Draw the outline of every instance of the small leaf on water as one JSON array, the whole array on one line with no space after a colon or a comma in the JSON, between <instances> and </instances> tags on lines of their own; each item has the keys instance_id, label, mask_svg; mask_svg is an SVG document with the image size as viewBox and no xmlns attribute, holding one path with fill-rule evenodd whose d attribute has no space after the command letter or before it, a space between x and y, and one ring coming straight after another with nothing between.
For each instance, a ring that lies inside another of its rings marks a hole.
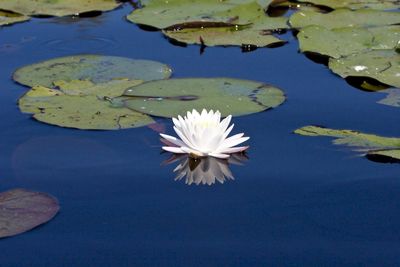
<instances>
[{"instance_id":1,"label":"small leaf on water","mask_svg":"<svg viewBox=\"0 0 400 267\"><path fill-rule=\"evenodd\" d=\"M12 190L0 193L0 238L12 236L28 231L51 220L59 211L59 205L57 199L50 195L43 193L30 191L23 189L14 189Z\"/></svg>"}]
</instances>

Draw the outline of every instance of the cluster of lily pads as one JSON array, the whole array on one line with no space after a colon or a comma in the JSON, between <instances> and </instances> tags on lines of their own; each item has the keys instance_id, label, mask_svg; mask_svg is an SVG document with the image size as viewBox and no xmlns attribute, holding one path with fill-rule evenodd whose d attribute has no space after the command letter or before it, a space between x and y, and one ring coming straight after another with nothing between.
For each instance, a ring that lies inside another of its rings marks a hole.
<instances>
[{"instance_id":1,"label":"cluster of lily pads","mask_svg":"<svg viewBox=\"0 0 400 267\"><path fill-rule=\"evenodd\" d=\"M290 28L296 30L301 52L328 57L328 67L343 78L354 77L366 77L370 79L361 85L364 89L375 90L390 87L400 88L400 17L398 0L239 0L141 0L142 8L136 9L127 17L130 21L162 30L163 34L174 41L205 46L234 45L246 48L277 46L286 42L275 35ZM52 59L20 68L14 73L13 80L30 88L19 100L19 106L22 112L31 114L35 119L48 124L79 129L108 130L138 127L154 123L155 117L174 117L193 109L218 109L224 117L230 114L237 116L259 112L279 106L285 101L285 94L278 88L258 82L228 78L206 78L172 79L172 68L160 62L99 55L77 55ZM48 194L19 189L0 193L0 238L19 234L48 221L57 214L59 207L58 200ZM121 5L115 0L62 0L58 1L38 0L0 0L0 26L29 20L33 16L75 16L86 12L111 10ZM383 137L349 130L338 130L313 126L307 126L296 130L296 134L308 136L327 136L335 138L334 143L350 146L372 160L379 161L400 162L400 138ZM176 180L185 177L188 184L211 184L233 178L227 166L228 162L214 159L192 162L188 158L184 158L175 170L178 174ZM389 89L387 97L379 103L400 107L400 89ZM297 11L289 17L283 14L271 16L272 9L293 8ZM370 84L372 80L382 84ZM232 156L231 160L242 161Z\"/></svg>"},{"instance_id":2,"label":"cluster of lily pads","mask_svg":"<svg viewBox=\"0 0 400 267\"><path fill-rule=\"evenodd\" d=\"M384 91L389 95L378 103L400 107L400 79L400 15L398 11L400 4L399 0L309 0L285 1L277 0L243 1L229 0L225 1L181 0L147 0L142 2L142 8L134 10L128 17L130 21L162 30L162 33L172 40L189 44L199 44L205 46L228 45L264 47L286 42L273 35L287 29L293 30L297 35L301 52L308 54L327 57L329 69L343 78L361 77L366 79L359 85L366 90L378 90L394 87L398 87ZM381 159L380 156L390 160L400 160L400 139L375 136L347 130L335 130L308 126L294 131L298 134L315 136L319 135L337 137L336 143L342 143L362 150L371 159ZM283 11L277 16L271 11L279 9L294 9L294 13L287 17Z\"/></svg>"},{"instance_id":3,"label":"cluster of lily pads","mask_svg":"<svg viewBox=\"0 0 400 267\"><path fill-rule=\"evenodd\" d=\"M287 1L277 0L249 0L243 1L229 0L225 1L201 0L172 0L168 1L158 0L144 0L141 8L135 10L126 18L135 23L160 29L164 35L173 40L183 43L209 46L224 45L235 45L245 47L260 47L273 46L286 43L275 35L283 30L290 29L298 31L298 38L301 52L329 57L328 67L335 73L344 78L361 77L367 77L369 81L377 81L388 87L400 87L400 56L399 52L400 40L400 14L398 10L400 5L398 0L310 0ZM390 90L388 98L380 102L388 105L399 106L400 93L396 90ZM283 7L292 8L296 11L289 17L283 15L277 16L269 15L268 11ZM381 89L386 87L373 85L364 81L360 86L366 89Z\"/></svg>"},{"instance_id":4,"label":"cluster of lily pads","mask_svg":"<svg viewBox=\"0 0 400 267\"><path fill-rule=\"evenodd\" d=\"M120 57L93 55L76 55L53 59L20 68L14 73L13 77L16 82L31 87L19 100L19 106L22 112L32 114L35 119L50 124L71 128L105 130L132 128L154 123L153 116L160 117L175 117L192 109L219 109L223 116L231 114L235 116L244 115L262 111L280 105L285 99L284 93L280 89L259 82L227 78L207 78L169 79L172 73L171 67L158 62L146 60L137 60Z\"/></svg>"}]
</instances>

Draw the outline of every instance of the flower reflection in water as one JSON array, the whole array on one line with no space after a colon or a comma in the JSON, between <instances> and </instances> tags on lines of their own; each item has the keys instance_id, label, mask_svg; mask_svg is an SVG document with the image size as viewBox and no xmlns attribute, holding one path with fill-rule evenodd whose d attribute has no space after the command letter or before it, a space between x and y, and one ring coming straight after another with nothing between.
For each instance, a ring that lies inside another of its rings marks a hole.
<instances>
[{"instance_id":1,"label":"flower reflection in water","mask_svg":"<svg viewBox=\"0 0 400 267\"><path fill-rule=\"evenodd\" d=\"M248 158L245 153L236 153L231 155L228 159L222 159L211 157L193 158L186 155L178 154L174 154L167 160L162 163L167 164L171 164L179 161L179 163L173 171L177 174L174 181L185 179L185 183L189 185L194 184L212 185L216 183L216 181L222 184L227 180L235 180L229 167L230 164L237 165L242 165Z\"/></svg>"}]
</instances>

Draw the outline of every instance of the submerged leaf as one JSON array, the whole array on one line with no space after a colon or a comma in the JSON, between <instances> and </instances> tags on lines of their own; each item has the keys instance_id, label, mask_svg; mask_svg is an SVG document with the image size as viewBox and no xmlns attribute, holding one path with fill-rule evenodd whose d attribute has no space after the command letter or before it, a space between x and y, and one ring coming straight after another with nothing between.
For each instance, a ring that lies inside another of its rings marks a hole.
<instances>
[{"instance_id":1,"label":"submerged leaf","mask_svg":"<svg viewBox=\"0 0 400 267\"><path fill-rule=\"evenodd\" d=\"M394 88L396 89L388 89L380 92L385 93L389 94L383 99L377 102L380 104L382 104L395 107L400 107L400 89Z\"/></svg>"},{"instance_id":2,"label":"submerged leaf","mask_svg":"<svg viewBox=\"0 0 400 267\"><path fill-rule=\"evenodd\" d=\"M329 68L342 77L354 76L361 77L369 77L391 86L400 87L400 55L393 50L378 50L357 54L337 59L329 59Z\"/></svg>"},{"instance_id":3,"label":"submerged leaf","mask_svg":"<svg viewBox=\"0 0 400 267\"><path fill-rule=\"evenodd\" d=\"M15 23L22 22L29 20L30 18L26 16L19 14L11 12L4 11L0 10L0 26L3 26Z\"/></svg>"},{"instance_id":4,"label":"submerged leaf","mask_svg":"<svg viewBox=\"0 0 400 267\"><path fill-rule=\"evenodd\" d=\"M173 117L184 114L189 110L195 109L200 110L204 108L208 110L219 110L224 117L230 114L238 116L249 114L261 111L278 106L285 101L284 93L279 89L265 84L252 81L226 78L194 78L192 79L175 79L155 81L149 82L127 89L122 97L113 99L116 102L121 102L128 108L152 115L163 117Z\"/></svg>"},{"instance_id":5,"label":"submerged leaf","mask_svg":"<svg viewBox=\"0 0 400 267\"><path fill-rule=\"evenodd\" d=\"M50 195L44 193L34 192L23 189L15 189L0 193L0 238L12 236L23 233L49 221L56 215L59 210L59 205L57 199Z\"/></svg>"},{"instance_id":6,"label":"submerged leaf","mask_svg":"<svg viewBox=\"0 0 400 267\"><path fill-rule=\"evenodd\" d=\"M336 58L362 52L373 50L394 49L400 39L400 26L386 26L370 28L350 27L330 29L320 26L311 25L301 29L297 37L300 44L300 50L303 52L311 52Z\"/></svg>"},{"instance_id":7,"label":"submerged leaf","mask_svg":"<svg viewBox=\"0 0 400 267\"><path fill-rule=\"evenodd\" d=\"M400 22L400 12L390 12L384 11L363 9L354 11L347 9L338 9L327 14L310 11L301 11L297 12L290 17L289 23L294 28L301 28L312 25L318 25L330 29L346 27L369 27L390 25L399 24Z\"/></svg>"},{"instance_id":8,"label":"submerged leaf","mask_svg":"<svg viewBox=\"0 0 400 267\"><path fill-rule=\"evenodd\" d=\"M339 145L345 145L356 148L357 151L364 151L366 155L380 155L392 158L396 160L400 160L400 138L388 137L383 137L375 135L362 133L360 132L349 130L340 130L325 128L314 126L306 126L295 130L295 133L306 136L327 136L336 138L332 143Z\"/></svg>"},{"instance_id":9,"label":"submerged leaf","mask_svg":"<svg viewBox=\"0 0 400 267\"><path fill-rule=\"evenodd\" d=\"M139 81L129 81L121 80L84 87L83 84L87 84L87 81L77 82L73 82L73 85L60 81L56 82L61 90L56 90L40 86L35 86L19 99L19 106L22 112L27 113L33 113L33 117L38 120L49 124L66 127L82 129L105 130L110 130L139 127L153 123L152 118L144 114L130 110L131 109L113 107L109 100L113 97L119 96L128 88L139 83Z\"/></svg>"},{"instance_id":10,"label":"submerged leaf","mask_svg":"<svg viewBox=\"0 0 400 267\"><path fill-rule=\"evenodd\" d=\"M31 16L36 15L62 16L73 15L78 15L76 14L92 11L106 11L114 9L120 5L120 4L113 0L55 0L10 0L0 0L0 9L4 10L8 10L22 14Z\"/></svg>"},{"instance_id":11,"label":"submerged leaf","mask_svg":"<svg viewBox=\"0 0 400 267\"><path fill-rule=\"evenodd\" d=\"M13 76L14 80L22 84L32 87L32 86L41 85L47 87L54 87L53 82L61 80L69 82L73 80L89 80L95 83L100 83L118 79L142 80L145 81L169 78L173 71L166 65L158 62L145 60L137 60L121 57L94 55L74 55L76 56L61 57L22 67L15 72Z\"/></svg>"}]
</instances>

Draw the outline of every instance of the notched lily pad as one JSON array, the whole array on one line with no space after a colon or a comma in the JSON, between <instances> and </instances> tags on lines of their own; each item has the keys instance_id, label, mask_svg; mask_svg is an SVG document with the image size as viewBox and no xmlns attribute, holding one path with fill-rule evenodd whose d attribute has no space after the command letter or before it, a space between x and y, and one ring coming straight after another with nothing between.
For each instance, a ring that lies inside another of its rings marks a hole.
<instances>
[{"instance_id":1,"label":"notched lily pad","mask_svg":"<svg viewBox=\"0 0 400 267\"><path fill-rule=\"evenodd\" d=\"M377 80L385 84L396 87L400 87L400 54L395 52L394 50L377 50L360 54L356 54L337 59L330 58L329 63L329 68L334 72L342 77L356 76L359 77L369 77Z\"/></svg>"},{"instance_id":2,"label":"notched lily pad","mask_svg":"<svg viewBox=\"0 0 400 267\"><path fill-rule=\"evenodd\" d=\"M28 16L26 16L19 14L11 12L4 11L0 10L0 26L3 26L26 21L30 19Z\"/></svg>"},{"instance_id":3,"label":"notched lily pad","mask_svg":"<svg viewBox=\"0 0 400 267\"><path fill-rule=\"evenodd\" d=\"M4 10L8 10L22 14L32 16L37 15L60 16L75 15L86 12L93 11L108 11L114 9L120 5L120 4L113 0L33 0L0 0L0 9Z\"/></svg>"},{"instance_id":4,"label":"notched lily pad","mask_svg":"<svg viewBox=\"0 0 400 267\"><path fill-rule=\"evenodd\" d=\"M127 89L121 98L114 98L113 102L118 103L131 109L155 116L166 117L173 117L184 114L189 110L195 109L200 110L204 108L218 110L225 116L231 114L236 116L250 114L279 106L285 99L284 93L279 89L272 86L257 82L244 80L225 78L194 78L190 79L175 79L155 81L149 82Z\"/></svg>"},{"instance_id":5,"label":"notched lily pad","mask_svg":"<svg viewBox=\"0 0 400 267\"><path fill-rule=\"evenodd\" d=\"M398 9L400 4L400 0L296 0L299 2L311 3L318 6L323 6L328 7L334 9L343 8L347 8L355 10L358 9L364 9L366 8L383 10Z\"/></svg>"},{"instance_id":6,"label":"notched lily pad","mask_svg":"<svg viewBox=\"0 0 400 267\"><path fill-rule=\"evenodd\" d=\"M353 54L373 50L394 49L399 41L400 39L400 26L386 26L369 28L351 27L328 29L324 27L311 25L301 29L297 37L300 44L300 50L303 52L311 52L336 58Z\"/></svg>"},{"instance_id":7,"label":"notched lily pad","mask_svg":"<svg viewBox=\"0 0 400 267\"><path fill-rule=\"evenodd\" d=\"M138 60L121 57L94 55L74 55L76 56L61 57L22 67L15 72L13 76L14 80L24 85L32 87L38 85L49 87L54 87L53 81L63 80L68 82L74 80L89 80L95 83L100 83L118 79L142 80L145 81L169 78L172 72L169 66L158 62L146 60Z\"/></svg>"},{"instance_id":8,"label":"notched lily pad","mask_svg":"<svg viewBox=\"0 0 400 267\"><path fill-rule=\"evenodd\" d=\"M225 27L223 28L187 29L176 31L162 31L168 37L179 42L190 44L196 44L208 46L241 46L252 45L258 47L266 47L274 45L284 44L284 41L272 35L271 31L257 30L253 29L239 30L235 27Z\"/></svg>"},{"instance_id":9,"label":"notched lily pad","mask_svg":"<svg viewBox=\"0 0 400 267\"><path fill-rule=\"evenodd\" d=\"M288 28L287 22L287 18L283 17L272 18L266 15L262 7L254 1L189 1L175 0L166 2L164 1L152 1L142 9L135 10L128 18L133 22L147 25L161 29L166 36L176 41L191 44L199 44L208 46L225 45L223 46L234 45L252 45L258 47L263 47L275 44L281 44L286 43L272 35L273 31Z\"/></svg>"},{"instance_id":10,"label":"notched lily pad","mask_svg":"<svg viewBox=\"0 0 400 267\"><path fill-rule=\"evenodd\" d=\"M8 237L23 233L49 221L59 212L59 205L57 199L50 195L44 193L34 192L23 189L15 189L0 193L0 238Z\"/></svg>"},{"instance_id":11,"label":"notched lily pad","mask_svg":"<svg viewBox=\"0 0 400 267\"><path fill-rule=\"evenodd\" d=\"M74 81L70 84L63 81L59 81L55 82L60 90L53 89L41 86L35 86L19 99L19 104L20 110L25 113L32 113L34 118L42 122L63 127L92 130L110 130L139 127L153 123L152 118L146 115L127 108L119 108L115 107L110 103L110 99L120 95L128 88L137 84L141 81L118 80L100 84L94 84L90 85L88 81Z\"/></svg>"},{"instance_id":12,"label":"notched lily pad","mask_svg":"<svg viewBox=\"0 0 400 267\"><path fill-rule=\"evenodd\" d=\"M352 147L357 151L361 151L364 155L369 156L373 155L378 156L378 155L393 159L394 162L400 160L400 138L388 137L383 137L375 135L362 133L360 132L349 130L340 130L325 128L314 126L306 126L299 129L295 130L295 133L306 136L326 136L335 138L333 143L337 145L346 145Z\"/></svg>"},{"instance_id":13,"label":"notched lily pad","mask_svg":"<svg viewBox=\"0 0 400 267\"><path fill-rule=\"evenodd\" d=\"M171 0L167 1L161 0L152 0L144 2L144 7L133 11L127 18L131 22L138 24L150 26L160 29L164 29L173 25L184 24L189 22L222 23L229 25L245 25L251 23L255 16L263 13L263 7L256 2L247 0L243 1L237 1L191 0ZM257 7L258 12L254 13L253 6Z\"/></svg>"},{"instance_id":14,"label":"notched lily pad","mask_svg":"<svg viewBox=\"0 0 400 267\"><path fill-rule=\"evenodd\" d=\"M326 14L310 11L301 11L297 12L290 17L289 24L294 28L301 28L312 25L322 26L329 29L348 27L369 27L391 25L400 24L400 12L392 12L364 9L358 10L338 9Z\"/></svg>"}]
</instances>

